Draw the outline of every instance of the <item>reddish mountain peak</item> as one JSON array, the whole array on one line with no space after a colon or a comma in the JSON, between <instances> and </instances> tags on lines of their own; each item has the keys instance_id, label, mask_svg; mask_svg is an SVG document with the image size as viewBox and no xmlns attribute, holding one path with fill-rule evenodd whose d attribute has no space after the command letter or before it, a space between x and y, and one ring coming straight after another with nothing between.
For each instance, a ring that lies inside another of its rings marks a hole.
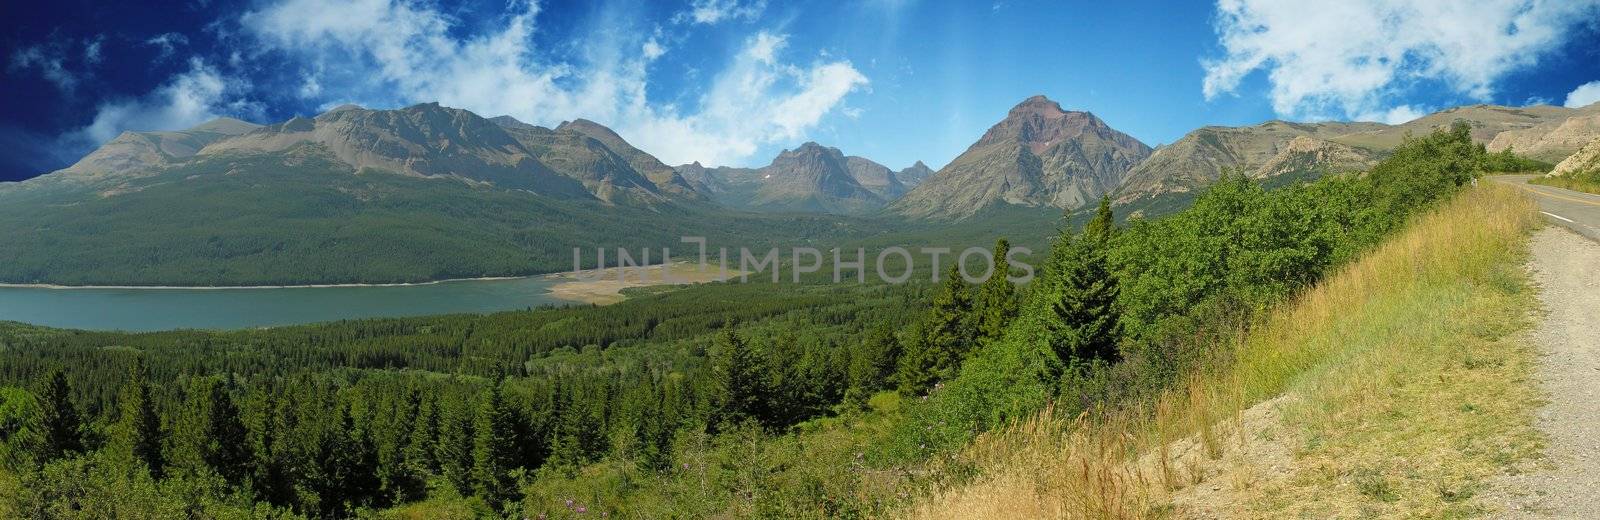
<instances>
[{"instance_id":1,"label":"reddish mountain peak","mask_svg":"<svg viewBox=\"0 0 1600 520\"><path fill-rule=\"evenodd\" d=\"M1058 118L1068 114L1058 103L1042 95L1036 95L1026 99L1011 109L1007 118L1012 118L1033 115L1051 118Z\"/></svg>"},{"instance_id":2,"label":"reddish mountain peak","mask_svg":"<svg viewBox=\"0 0 1600 520\"><path fill-rule=\"evenodd\" d=\"M1025 145L1035 154L1041 153L1058 143L1091 134L1103 139L1109 138L1114 132L1098 118L1089 112L1063 110L1058 103L1041 95L1028 98L1010 110L1006 118L989 129L975 146L981 146L999 143L1013 143Z\"/></svg>"}]
</instances>

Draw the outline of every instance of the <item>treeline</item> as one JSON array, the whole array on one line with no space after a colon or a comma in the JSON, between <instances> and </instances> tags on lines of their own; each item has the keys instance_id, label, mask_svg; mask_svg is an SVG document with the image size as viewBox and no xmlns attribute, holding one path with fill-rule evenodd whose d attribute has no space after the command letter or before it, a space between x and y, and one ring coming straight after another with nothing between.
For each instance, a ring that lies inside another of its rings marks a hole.
<instances>
[{"instance_id":1,"label":"treeline","mask_svg":"<svg viewBox=\"0 0 1600 520\"><path fill-rule=\"evenodd\" d=\"M746 428L767 436L830 411L848 396L867 395L886 385L885 348L861 348L855 338L884 334L882 324L903 321L920 294L918 287L798 285L779 291L760 284L723 284L605 307L564 308L492 315L361 321L228 333L182 331L144 334L74 332L11 326L0 338L0 375L8 386L0 396L0 453L17 484L7 503L15 514L33 517L161 516L178 510L210 515L345 517L433 497L458 497L479 515L515 515L529 481L570 474L607 457L624 455L642 472L666 471L688 432L716 435Z\"/></svg>"},{"instance_id":2,"label":"treeline","mask_svg":"<svg viewBox=\"0 0 1600 520\"><path fill-rule=\"evenodd\" d=\"M1016 288L999 275L973 287L952 271L939 283L906 285L710 284L598 308L548 309L492 315L360 321L242 332L87 333L10 326L0 333L0 433L7 469L0 473L0 513L37 517L178 516L216 517L491 516L560 518L602 513L630 517L868 517L885 515L936 480L961 475L951 458L973 435L1048 406L1088 412L1151 395L1216 356L1217 339L1247 327L1253 315L1314 283L1486 169L1496 161L1461 126L1407 142L1371 172L1268 190L1241 176L1226 177L1178 215L1119 226L1104 201L1082 230L1062 230L1031 285ZM994 257L1003 260L1009 243L999 242Z\"/></svg>"}]
</instances>

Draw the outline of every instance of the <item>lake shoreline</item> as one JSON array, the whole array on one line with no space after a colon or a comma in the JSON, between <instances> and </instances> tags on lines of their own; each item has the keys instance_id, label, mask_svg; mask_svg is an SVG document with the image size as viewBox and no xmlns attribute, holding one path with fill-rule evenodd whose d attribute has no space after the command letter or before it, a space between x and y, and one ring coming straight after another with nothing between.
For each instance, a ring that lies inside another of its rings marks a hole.
<instances>
[{"instance_id":1,"label":"lake shoreline","mask_svg":"<svg viewBox=\"0 0 1600 520\"><path fill-rule=\"evenodd\" d=\"M245 290L290 289L347 288L382 287L406 287L435 285L449 283L483 281L498 281L560 276L567 273L549 273L536 275L466 278L457 278L420 282L377 283L328 284L283 285L221 286L127 285L69 285L38 283L0 283L0 288L18 288L60 290Z\"/></svg>"},{"instance_id":2,"label":"lake shoreline","mask_svg":"<svg viewBox=\"0 0 1600 520\"><path fill-rule=\"evenodd\" d=\"M39 283L0 283L0 289L38 289L56 291L124 290L135 291L200 291L371 288L417 287L456 283L488 282L516 280L544 280L559 282L549 288L549 293L553 298L571 303L602 305L616 303L626 298L620 293L624 289L665 285L695 284L721 281L741 275L743 271L728 271L725 278L721 271L700 271L697 265L686 262L676 262L672 264L657 264L646 266L611 267L520 276L504 276L448 279L420 282L286 285L215 286L133 285L70 285Z\"/></svg>"}]
</instances>

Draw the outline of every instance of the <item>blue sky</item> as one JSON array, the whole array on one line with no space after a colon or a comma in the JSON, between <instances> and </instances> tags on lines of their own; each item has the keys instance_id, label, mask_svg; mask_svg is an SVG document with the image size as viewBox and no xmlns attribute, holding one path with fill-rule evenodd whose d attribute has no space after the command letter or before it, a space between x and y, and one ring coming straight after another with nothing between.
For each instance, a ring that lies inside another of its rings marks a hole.
<instances>
[{"instance_id":1,"label":"blue sky","mask_svg":"<svg viewBox=\"0 0 1600 520\"><path fill-rule=\"evenodd\" d=\"M1476 102L1578 104L1600 100L1600 1L1479 0L1419 5L1399 0L1159 2L942 2L923 0L787 2L754 0L477 2L254 0L201 0L165 7L69 0L40 4L9 1L0 10L8 25L0 39L0 150L0 180L17 180L60 168L121 131L182 129L222 114L261 123L314 114L347 101L381 109L431 101L545 125L579 117L597 120L670 163L762 165L780 150L812 139L898 168L920 159L937 168L958 154L1020 99L1043 93L1070 109L1088 110L1151 145L1166 143L1201 125L1250 125L1272 118L1400 121L1444 107Z\"/></svg>"}]
</instances>

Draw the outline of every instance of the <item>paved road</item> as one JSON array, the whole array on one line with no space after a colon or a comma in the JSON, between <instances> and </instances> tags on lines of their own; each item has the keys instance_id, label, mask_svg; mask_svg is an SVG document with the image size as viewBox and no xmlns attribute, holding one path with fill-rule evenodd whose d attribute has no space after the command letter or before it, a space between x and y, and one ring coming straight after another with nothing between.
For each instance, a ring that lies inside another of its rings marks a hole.
<instances>
[{"instance_id":1,"label":"paved road","mask_svg":"<svg viewBox=\"0 0 1600 520\"><path fill-rule=\"evenodd\" d=\"M1541 210L1550 222L1569 228L1593 240L1600 241L1600 195L1590 194L1547 186L1528 184L1527 181L1535 175L1504 175L1490 178L1496 181L1512 185L1527 191L1539 204Z\"/></svg>"}]
</instances>

